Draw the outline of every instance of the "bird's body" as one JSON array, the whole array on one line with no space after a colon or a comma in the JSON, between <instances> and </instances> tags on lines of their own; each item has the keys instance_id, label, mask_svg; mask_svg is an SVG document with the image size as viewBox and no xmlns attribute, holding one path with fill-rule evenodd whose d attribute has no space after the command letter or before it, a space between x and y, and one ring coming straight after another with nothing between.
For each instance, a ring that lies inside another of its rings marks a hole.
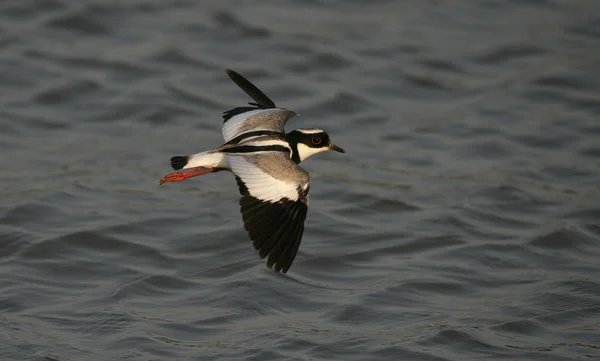
<instances>
[{"instance_id":1,"label":"bird's body","mask_svg":"<svg viewBox=\"0 0 600 361\"><path fill-rule=\"evenodd\" d=\"M240 204L243 221L255 248L259 251L261 258L268 256L267 267L286 273L295 258L303 232L308 206L309 174L297 164L314 154L328 150L345 151L331 143L328 135L323 130L312 128L297 129L286 134L284 130L285 123L297 113L290 110L278 107L261 91L246 79L228 68L227 73L235 83L257 102L248 107L240 107L224 112L222 132L225 143L215 149L186 156L171 157L172 169L183 171L169 174L161 179L161 184L178 181L212 172L229 171L234 173L241 195Z\"/></svg>"}]
</instances>

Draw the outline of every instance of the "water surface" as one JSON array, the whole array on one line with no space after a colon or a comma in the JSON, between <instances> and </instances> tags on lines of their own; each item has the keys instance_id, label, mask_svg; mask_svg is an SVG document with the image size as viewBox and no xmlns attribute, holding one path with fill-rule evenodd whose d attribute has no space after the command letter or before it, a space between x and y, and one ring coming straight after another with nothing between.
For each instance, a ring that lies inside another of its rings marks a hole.
<instances>
[{"instance_id":1,"label":"water surface","mask_svg":"<svg viewBox=\"0 0 600 361\"><path fill-rule=\"evenodd\" d=\"M0 360L582 360L600 357L600 15L596 1L357 1L126 1L43 0L1 3L0 15ZM300 252L287 276L268 271L250 245L239 215L237 186L231 174L220 173L160 187L157 180L170 171L168 158L221 145L221 112L249 100L223 73L230 66L258 84L277 104L298 111L288 127L323 127L347 153L320 154L301 164L312 176L310 211Z\"/></svg>"}]
</instances>

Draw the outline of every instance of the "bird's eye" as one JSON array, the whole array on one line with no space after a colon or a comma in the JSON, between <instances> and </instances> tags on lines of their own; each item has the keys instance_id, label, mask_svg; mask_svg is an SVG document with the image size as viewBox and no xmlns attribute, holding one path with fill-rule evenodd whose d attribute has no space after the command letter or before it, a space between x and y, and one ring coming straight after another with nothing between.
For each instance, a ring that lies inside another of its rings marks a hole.
<instances>
[{"instance_id":1,"label":"bird's eye","mask_svg":"<svg viewBox=\"0 0 600 361\"><path fill-rule=\"evenodd\" d=\"M313 137L312 139L312 143L316 145L317 145L321 144L322 140L320 137Z\"/></svg>"}]
</instances>

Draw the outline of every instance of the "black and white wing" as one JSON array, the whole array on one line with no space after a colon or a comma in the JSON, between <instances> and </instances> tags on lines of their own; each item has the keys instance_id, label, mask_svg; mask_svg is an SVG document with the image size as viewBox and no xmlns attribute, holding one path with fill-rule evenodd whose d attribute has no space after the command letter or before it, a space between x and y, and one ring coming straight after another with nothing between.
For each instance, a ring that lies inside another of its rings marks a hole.
<instances>
[{"instance_id":1,"label":"black and white wing","mask_svg":"<svg viewBox=\"0 0 600 361\"><path fill-rule=\"evenodd\" d=\"M237 138L241 139L255 135L272 135L280 133L284 133L284 124L291 118L297 114L293 111L276 107L274 102L259 89L245 78L231 69L227 69L226 72L233 81L257 103L249 103L250 106L242 107L238 107L223 113L223 121L222 132L225 142L229 142Z\"/></svg>"},{"instance_id":2,"label":"black and white wing","mask_svg":"<svg viewBox=\"0 0 600 361\"><path fill-rule=\"evenodd\" d=\"M279 150L251 152L246 154L247 147L238 147L244 152L236 153L236 148L228 149L228 157L230 166L236 177L241 195L240 203L243 222L255 249L259 251L260 258L264 258L268 256L267 267L286 273L293 262L301 241L308 208L309 174L290 159L289 152Z\"/></svg>"}]
</instances>

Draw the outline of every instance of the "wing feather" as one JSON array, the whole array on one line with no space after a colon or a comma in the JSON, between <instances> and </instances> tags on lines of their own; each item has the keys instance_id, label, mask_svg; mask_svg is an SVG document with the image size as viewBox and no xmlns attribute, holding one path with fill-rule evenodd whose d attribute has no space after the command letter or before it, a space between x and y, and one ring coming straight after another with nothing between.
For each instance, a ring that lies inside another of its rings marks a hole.
<instances>
[{"instance_id":1,"label":"wing feather","mask_svg":"<svg viewBox=\"0 0 600 361\"><path fill-rule=\"evenodd\" d=\"M297 114L295 112L287 109L277 108L246 108L247 110L231 116L224 116L224 122L222 128L222 133L225 141L227 142L245 133L258 131L284 133L285 122ZM229 115L233 113L225 113Z\"/></svg>"},{"instance_id":2,"label":"wing feather","mask_svg":"<svg viewBox=\"0 0 600 361\"><path fill-rule=\"evenodd\" d=\"M287 241L281 243L280 240L285 239L284 236L286 233L293 225L291 217L295 203L291 203L287 205L286 209L280 210L280 216L278 220L278 227L273 232L269 232L263 235L262 239L258 239L261 247L259 251L259 255L263 258L271 254L278 244L287 243Z\"/></svg>"},{"instance_id":3,"label":"wing feather","mask_svg":"<svg viewBox=\"0 0 600 361\"><path fill-rule=\"evenodd\" d=\"M293 245L301 232L303 232L304 224L304 217L307 216L302 214L300 207L292 206L292 209L288 212L289 216L286 222L288 226L285 232L281 235L281 239L285 240L285 242L280 241L276 243L272 250L270 251L267 263L268 267L274 267L275 271L279 272L281 270L289 263L291 266L291 262L283 257L285 253L285 249L290 245Z\"/></svg>"},{"instance_id":4,"label":"wing feather","mask_svg":"<svg viewBox=\"0 0 600 361\"><path fill-rule=\"evenodd\" d=\"M230 69L226 69L227 75L248 95L255 101L257 106L270 107L275 107L275 103L257 87L244 77L236 72Z\"/></svg>"},{"instance_id":5,"label":"wing feather","mask_svg":"<svg viewBox=\"0 0 600 361\"><path fill-rule=\"evenodd\" d=\"M257 131L284 133L284 126L287 121L297 113L286 109L276 107L274 102L257 87L244 77L230 69L226 69L226 72L233 81L248 95L257 103L248 103L253 106L237 107L223 113L224 120L222 130L223 136L226 142L246 133Z\"/></svg>"},{"instance_id":6,"label":"wing feather","mask_svg":"<svg viewBox=\"0 0 600 361\"><path fill-rule=\"evenodd\" d=\"M261 258L267 258L267 267L272 268L278 272L287 272L294 260L301 241L308 208L307 203L309 184L309 175L289 158L289 154L285 152L269 151L262 151L256 153L234 154L228 154L230 167L235 175L242 196L240 200L240 209L245 228Z\"/></svg>"}]
</instances>

